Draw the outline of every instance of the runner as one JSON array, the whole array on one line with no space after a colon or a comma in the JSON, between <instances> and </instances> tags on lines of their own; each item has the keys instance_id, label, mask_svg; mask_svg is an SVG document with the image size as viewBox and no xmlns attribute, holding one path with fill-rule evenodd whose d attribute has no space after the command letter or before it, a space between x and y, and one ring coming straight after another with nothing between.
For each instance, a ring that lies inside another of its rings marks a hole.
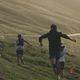
<instances>
[{"instance_id":1,"label":"runner","mask_svg":"<svg viewBox=\"0 0 80 80\"><path fill-rule=\"evenodd\" d=\"M68 48L64 46L61 46L61 55L59 60L60 64L60 77L64 80L65 80L64 75L64 71L65 59L65 55L67 55L71 57L74 57L74 55L70 55L68 52Z\"/></svg>"},{"instance_id":2,"label":"runner","mask_svg":"<svg viewBox=\"0 0 80 80\"><path fill-rule=\"evenodd\" d=\"M20 33L18 36L18 38L16 42L16 47L17 59L18 64L20 64L20 61L23 65L24 63L23 59L24 47L24 42L31 46L28 42L24 40L24 39L21 35Z\"/></svg>"},{"instance_id":3,"label":"runner","mask_svg":"<svg viewBox=\"0 0 80 80\"><path fill-rule=\"evenodd\" d=\"M62 33L63 32L58 32L57 30L57 26L54 24L51 25L51 30L47 33L39 37L39 40L40 46L43 46L42 41L44 38L48 38L49 42L49 54L51 63L53 66L54 72L56 72L57 72L57 76L59 75L59 71L58 68L59 70L58 66L59 68L58 62L59 64L60 53L61 41L61 37L66 38L64 39L68 39L74 42L76 42L76 40L72 39L68 36L67 35ZM57 71L56 71L56 67L57 67ZM57 62L57 65L56 64Z\"/></svg>"}]
</instances>

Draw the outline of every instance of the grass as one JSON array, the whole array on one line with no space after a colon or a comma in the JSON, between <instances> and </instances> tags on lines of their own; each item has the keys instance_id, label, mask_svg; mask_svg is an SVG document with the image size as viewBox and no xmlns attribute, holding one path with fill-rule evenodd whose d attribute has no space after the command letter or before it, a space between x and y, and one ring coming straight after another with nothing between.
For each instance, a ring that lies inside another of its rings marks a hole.
<instances>
[{"instance_id":1,"label":"grass","mask_svg":"<svg viewBox=\"0 0 80 80\"><path fill-rule=\"evenodd\" d=\"M39 80L44 79L50 79L48 78L52 76L47 74L52 72L47 71L50 70L52 69L47 67L50 67L50 64L49 66L48 61L44 54L42 55L40 54L42 53L36 54L38 53L37 50L36 50L32 52L32 49L30 52L30 50L26 52L25 53L25 58L24 56L25 63L26 64L22 66L18 66L16 62L16 54L13 46L11 49L7 43L6 47L8 48L5 48L3 55L3 56L4 57L0 58L0 62L1 68L4 73L6 78L8 79L6 80L27 80L25 79L33 80L37 80L39 77ZM46 59L43 59L43 55L44 55L44 58ZM13 51L14 49L14 53ZM48 62L45 62L46 61ZM46 77L47 76L49 77Z\"/></svg>"},{"instance_id":2,"label":"grass","mask_svg":"<svg viewBox=\"0 0 80 80\"><path fill-rule=\"evenodd\" d=\"M45 79L50 80L48 79L52 80L54 79L56 80L56 78L53 72L52 67L48 58L49 57L48 55L48 51L44 48L42 48L42 49L37 46L37 47L35 46L31 47L27 47L27 44L26 47L24 55L24 59L25 63L24 65L17 65L16 59L16 55L15 48L14 43L13 45L10 41L8 42L9 41L4 41L5 47L3 53L1 58L0 56L0 70L3 75L4 78L5 76L6 80L27 80L25 79L32 80L43 80L41 79L47 80ZM67 60L66 65L66 76L67 78L69 80L68 78L70 78L69 71L70 66L72 65L74 66L76 70L75 75L75 80L77 80L77 76L78 78L80 73L78 70L80 63L76 60L79 60L80 57L77 57L74 59L66 56L66 62ZM34 42L33 46L35 44Z\"/></svg>"},{"instance_id":3,"label":"grass","mask_svg":"<svg viewBox=\"0 0 80 80\"><path fill-rule=\"evenodd\" d=\"M52 67L49 60L48 49L48 45L46 40L43 41L44 45L43 49L39 47L38 38L39 37L25 37L24 35L40 35L48 31L50 27L51 24L53 23L57 24L58 28L58 30L68 34L73 33L79 33L80 31L80 9L79 11L80 3L79 5L80 1L78 0L60 0L62 1L56 0L34 0L36 1L30 0L0 0L0 37L1 35L0 40L3 40L5 45L2 58L1 56L0 59L0 75L8 80L56 80L56 78L52 70ZM69 49L71 54L75 54L76 56L76 58L74 59L66 56L66 74L67 80L71 80L70 78L69 69L71 66L72 64L76 69L75 76L74 80L77 80L77 77L80 76L80 72L79 72L78 68L80 68L80 64L79 60L80 56L80 44L79 46L80 42L79 43L80 37L78 36L76 37L72 37L74 38L78 41L77 42L76 44L69 41L64 40L64 39L62 40L65 46L66 45ZM14 42L15 42L17 34L19 34L19 33L23 35L24 36L26 40L30 42L33 46L32 48L26 45L24 56L25 65L18 66L16 62L16 55ZM4 41L2 38L2 37L5 37ZM11 34L13 35L10 35Z\"/></svg>"}]
</instances>

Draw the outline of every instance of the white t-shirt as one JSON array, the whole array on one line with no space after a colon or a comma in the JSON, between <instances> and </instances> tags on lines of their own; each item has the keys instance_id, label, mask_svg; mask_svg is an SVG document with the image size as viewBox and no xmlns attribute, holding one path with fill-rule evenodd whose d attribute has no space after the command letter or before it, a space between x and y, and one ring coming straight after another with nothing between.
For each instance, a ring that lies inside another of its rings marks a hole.
<instances>
[{"instance_id":1,"label":"white t-shirt","mask_svg":"<svg viewBox=\"0 0 80 80\"><path fill-rule=\"evenodd\" d=\"M68 48L65 47L61 53L62 55L59 60L61 62L65 62L65 54L69 53L68 52Z\"/></svg>"}]
</instances>

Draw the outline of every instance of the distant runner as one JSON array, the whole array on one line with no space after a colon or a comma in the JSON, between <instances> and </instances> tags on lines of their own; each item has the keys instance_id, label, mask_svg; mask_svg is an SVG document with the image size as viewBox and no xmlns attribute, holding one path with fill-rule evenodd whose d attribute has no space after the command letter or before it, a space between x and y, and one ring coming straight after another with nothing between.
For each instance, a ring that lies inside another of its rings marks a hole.
<instances>
[{"instance_id":1,"label":"distant runner","mask_svg":"<svg viewBox=\"0 0 80 80\"><path fill-rule=\"evenodd\" d=\"M60 66L56 65L56 62L57 64L59 63L59 58L60 58L61 36L62 38L68 39L74 42L76 42L76 40L70 38L69 36L66 35L66 34L63 34L62 32L59 32L57 31L57 26L54 24L51 25L51 28L49 32L39 37L39 43L40 43L40 46L43 46L42 41L44 38L48 38L49 41L49 57L50 57L51 63L53 65L53 68L55 72L57 72L57 77L59 75L59 70L58 70L59 68L58 68ZM57 67L57 71L56 71L56 67Z\"/></svg>"},{"instance_id":2,"label":"distant runner","mask_svg":"<svg viewBox=\"0 0 80 80\"><path fill-rule=\"evenodd\" d=\"M21 35L20 33L18 36L18 38L16 42L16 47L17 59L18 64L20 64L20 61L23 65L24 63L23 59L24 47L24 42L31 46L28 42L24 40L24 39Z\"/></svg>"}]
</instances>

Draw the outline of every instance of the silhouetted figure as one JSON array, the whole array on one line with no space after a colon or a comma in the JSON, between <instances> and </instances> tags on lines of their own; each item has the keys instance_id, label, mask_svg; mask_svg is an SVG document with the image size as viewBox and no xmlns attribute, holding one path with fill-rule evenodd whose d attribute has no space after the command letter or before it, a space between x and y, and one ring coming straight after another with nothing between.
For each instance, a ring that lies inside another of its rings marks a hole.
<instances>
[{"instance_id":1,"label":"silhouetted figure","mask_svg":"<svg viewBox=\"0 0 80 80\"><path fill-rule=\"evenodd\" d=\"M23 65L24 63L23 58L24 48L24 44L25 42L30 45L27 41L25 41L23 37L22 37L20 33L18 36L18 38L16 42L16 46L17 58L18 64L20 64L20 61Z\"/></svg>"},{"instance_id":2,"label":"silhouetted figure","mask_svg":"<svg viewBox=\"0 0 80 80\"><path fill-rule=\"evenodd\" d=\"M57 74L57 77L59 73L58 66L59 68L58 62L59 64L60 53L61 41L61 37L67 39L71 40L71 41L75 42L77 41L70 38L70 37L65 34L61 33L63 32L59 32L57 31L57 27L54 23L53 25L52 23L50 31L48 33L44 34L43 35L39 37L39 40L40 46L43 46L42 41L43 39L48 38L49 44L49 55L51 62L53 66L54 71L58 73ZM57 66L57 70L58 71L56 71L56 68ZM56 64L57 64L58 65L56 65Z\"/></svg>"}]
</instances>

